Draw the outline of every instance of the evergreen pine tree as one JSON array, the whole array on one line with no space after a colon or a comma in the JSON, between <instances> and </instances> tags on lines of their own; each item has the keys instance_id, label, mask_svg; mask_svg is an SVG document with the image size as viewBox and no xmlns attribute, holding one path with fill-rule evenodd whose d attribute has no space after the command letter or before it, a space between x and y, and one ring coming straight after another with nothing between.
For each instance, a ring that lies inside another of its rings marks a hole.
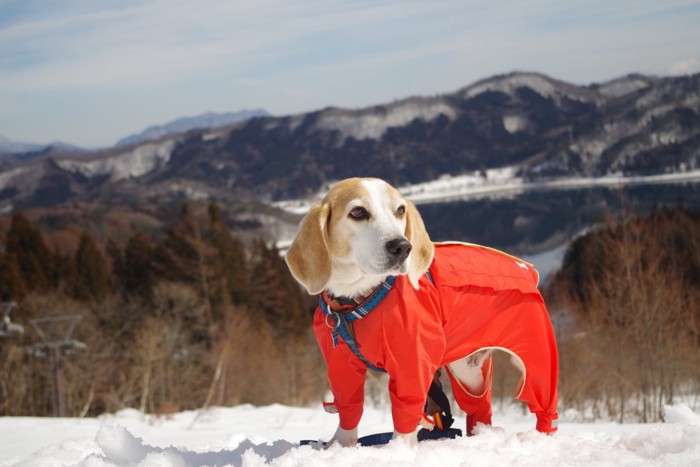
<instances>
[{"instance_id":1,"label":"evergreen pine tree","mask_svg":"<svg viewBox=\"0 0 700 467\"><path fill-rule=\"evenodd\" d=\"M54 250L51 254L51 269L46 271L49 276L49 282L53 288L63 287L69 295L79 298L76 294L77 275L74 255L62 254L59 250Z\"/></svg>"},{"instance_id":2,"label":"evergreen pine tree","mask_svg":"<svg viewBox=\"0 0 700 467\"><path fill-rule=\"evenodd\" d=\"M152 249L149 240L145 234L141 232L137 232L130 237L124 250L124 270L123 285L125 293L128 295L140 298L148 302L152 301L155 278L152 257Z\"/></svg>"},{"instance_id":3,"label":"evergreen pine tree","mask_svg":"<svg viewBox=\"0 0 700 467\"><path fill-rule=\"evenodd\" d=\"M253 250L255 259L251 279L251 285L255 299L255 309L261 312L265 318L272 326L278 337L289 337L298 334L309 327L310 319L304 298L298 286L291 276L275 245L269 248L261 238L254 242Z\"/></svg>"},{"instance_id":4,"label":"evergreen pine tree","mask_svg":"<svg viewBox=\"0 0 700 467\"><path fill-rule=\"evenodd\" d=\"M17 263L13 261L5 255L0 254L0 301L19 301L24 297L27 291L26 289L26 285L17 265Z\"/></svg>"},{"instance_id":5,"label":"evergreen pine tree","mask_svg":"<svg viewBox=\"0 0 700 467\"><path fill-rule=\"evenodd\" d=\"M6 238L6 256L9 261L15 264L28 290L47 291L51 285L50 278L53 267L52 256L44 241L42 234L20 211L14 211L12 218L12 222Z\"/></svg>"},{"instance_id":6,"label":"evergreen pine tree","mask_svg":"<svg viewBox=\"0 0 700 467\"><path fill-rule=\"evenodd\" d=\"M189 239L181 234L177 229L169 229L163 241L154 248L154 262L159 276L175 282L196 283L199 275L197 246Z\"/></svg>"},{"instance_id":7,"label":"evergreen pine tree","mask_svg":"<svg viewBox=\"0 0 700 467\"><path fill-rule=\"evenodd\" d=\"M115 241L111 239L108 239L105 248L108 258L111 263L111 273L109 277L109 282L112 292L123 294L124 288L125 267L124 262L124 256L123 251Z\"/></svg>"},{"instance_id":8,"label":"evergreen pine tree","mask_svg":"<svg viewBox=\"0 0 700 467\"><path fill-rule=\"evenodd\" d=\"M198 237L198 228L197 223L194 216L194 209L191 203L184 203L181 209L181 213L178 225L176 229L178 233L185 237L192 238Z\"/></svg>"},{"instance_id":9,"label":"evergreen pine tree","mask_svg":"<svg viewBox=\"0 0 700 467\"><path fill-rule=\"evenodd\" d=\"M231 235L219 207L216 203L210 203L209 210L211 237L212 244L218 252L220 268L226 281L227 289L231 300L234 305L251 304L251 294L250 283L242 243Z\"/></svg>"},{"instance_id":10,"label":"evergreen pine tree","mask_svg":"<svg viewBox=\"0 0 700 467\"><path fill-rule=\"evenodd\" d=\"M104 257L100 251L91 235L86 232L81 235L78 248L75 255L76 279L75 289L77 297L84 299L91 298L100 300L107 295L109 287L109 280L107 264Z\"/></svg>"}]
</instances>

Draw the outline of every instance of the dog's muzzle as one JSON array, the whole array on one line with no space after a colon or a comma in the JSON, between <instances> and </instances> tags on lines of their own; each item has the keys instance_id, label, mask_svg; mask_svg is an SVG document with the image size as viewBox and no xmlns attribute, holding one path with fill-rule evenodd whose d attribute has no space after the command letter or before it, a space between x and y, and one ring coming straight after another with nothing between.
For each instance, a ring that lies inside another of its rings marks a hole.
<instances>
[{"instance_id":1,"label":"dog's muzzle","mask_svg":"<svg viewBox=\"0 0 700 467\"><path fill-rule=\"evenodd\" d=\"M396 266L403 263L411 252L412 246L408 240L404 238L396 238L385 243L385 248L389 262Z\"/></svg>"}]
</instances>

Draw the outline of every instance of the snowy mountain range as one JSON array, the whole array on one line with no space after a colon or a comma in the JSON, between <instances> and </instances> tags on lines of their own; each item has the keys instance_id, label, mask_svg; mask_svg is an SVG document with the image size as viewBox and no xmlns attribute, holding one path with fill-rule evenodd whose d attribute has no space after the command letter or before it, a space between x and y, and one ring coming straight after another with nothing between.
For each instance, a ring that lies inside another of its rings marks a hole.
<instances>
[{"instance_id":1,"label":"snowy mountain range","mask_svg":"<svg viewBox=\"0 0 700 467\"><path fill-rule=\"evenodd\" d=\"M12 140L0 134L0 168L4 166L10 165L25 161L46 154L71 154L75 155L87 152L86 150L74 145L60 141L55 141L46 145L22 142Z\"/></svg>"},{"instance_id":2,"label":"snowy mountain range","mask_svg":"<svg viewBox=\"0 0 700 467\"><path fill-rule=\"evenodd\" d=\"M193 117L185 117L160 125L151 126L147 128L140 133L128 136L118 141L115 146L120 147L136 144L149 140L157 139L170 134L182 133L195 129L217 129L241 121L256 117L269 116L268 112L262 109L256 109L252 110L244 110L237 112L217 113L213 112L209 112Z\"/></svg>"},{"instance_id":3,"label":"snowy mountain range","mask_svg":"<svg viewBox=\"0 0 700 467\"><path fill-rule=\"evenodd\" d=\"M19 153L35 151L43 148L44 146L36 144L21 142L12 140L1 134L0 135L0 154L7 153Z\"/></svg>"},{"instance_id":4,"label":"snowy mountain range","mask_svg":"<svg viewBox=\"0 0 700 467\"><path fill-rule=\"evenodd\" d=\"M173 213L162 214L162 206L173 206L186 199L215 200L226 203L252 199L269 204L314 197L331 182L350 176L378 176L411 192L411 197L432 201L478 191L490 193L574 184L581 186L667 176L695 181L700 171L700 75L669 78L630 75L604 83L582 86L566 83L541 74L519 72L485 79L450 94L412 98L355 110L332 108L284 117L261 116L213 129L195 129L121 147L78 155L52 153L0 167L0 212L7 212L14 207L39 208L86 202L102 204L137 206L165 219Z\"/></svg>"},{"instance_id":5,"label":"snowy mountain range","mask_svg":"<svg viewBox=\"0 0 700 467\"><path fill-rule=\"evenodd\" d=\"M167 135L187 132L194 129L216 129L255 117L269 116L268 112L262 109L221 113L209 112L191 117L183 117L161 125L150 126L139 133L128 136L119 140L114 146L121 147L137 144L145 141L157 139ZM28 159L53 152L65 152L78 154L97 150L90 150L68 143L57 141L47 144L30 143L12 140L0 133L0 164Z\"/></svg>"}]
</instances>

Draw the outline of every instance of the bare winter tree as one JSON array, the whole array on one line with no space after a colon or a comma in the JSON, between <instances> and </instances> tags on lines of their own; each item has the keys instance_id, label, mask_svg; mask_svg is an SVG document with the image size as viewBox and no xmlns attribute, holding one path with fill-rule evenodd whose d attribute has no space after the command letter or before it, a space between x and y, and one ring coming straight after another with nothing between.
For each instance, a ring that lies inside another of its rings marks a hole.
<instances>
[{"instance_id":1,"label":"bare winter tree","mask_svg":"<svg viewBox=\"0 0 700 467\"><path fill-rule=\"evenodd\" d=\"M698 381L697 369L700 362L697 332L694 328L699 302L700 281L693 273L700 263L692 264L692 258L697 258L698 218L686 213L659 210L649 217L632 216L622 219L609 218L605 226L576 241L569 252L563 270L554 282L560 306L566 306L577 319L578 331L562 337L562 397L581 398L604 404L605 411L623 422L629 415L644 422L663 418L663 405L671 402ZM586 388L586 392L572 390L573 386ZM581 354L567 355L566 350Z\"/></svg>"}]
</instances>

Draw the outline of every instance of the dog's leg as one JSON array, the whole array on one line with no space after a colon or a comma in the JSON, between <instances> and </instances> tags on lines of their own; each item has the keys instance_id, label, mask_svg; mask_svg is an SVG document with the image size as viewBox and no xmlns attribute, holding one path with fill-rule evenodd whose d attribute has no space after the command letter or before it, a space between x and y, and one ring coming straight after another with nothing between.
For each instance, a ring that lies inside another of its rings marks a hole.
<instances>
[{"instance_id":1,"label":"dog's leg","mask_svg":"<svg viewBox=\"0 0 700 467\"><path fill-rule=\"evenodd\" d=\"M394 430L393 434L392 439L400 439L404 441L411 446L416 446L418 443L417 433L416 431L409 433L400 433Z\"/></svg>"},{"instance_id":2,"label":"dog's leg","mask_svg":"<svg viewBox=\"0 0 700 467\"><path fill-rule=\"evenodd\" d=\"M492 347L510 353L512 361L522 374L521 380L516 390L515 397L527 404L530 410L537 418L536 430L549 435L557 430L557 389L558 363L556 341L548 314L540 296L532 295L513 295L513 305L500 312L490 323L494 330L501 332L506 328L510 331L501 335L498 347ZM456 401L468 415L479 413L490 416L490 405L488 409L485 400L490 398L488 379L485 380L483 393L474 393L450 372ZM488 309L490 303L483 303L482 308ZM513 322L519 322L520 326L513 326ZM453 364L449 364L448 369L452 369Z\"/></svg>"},{"instance_id":3,"label":"dog's leg","mask_svg":"<svg viewBox=\"0 0 700 467\"><path fill-rule=\"evenodd\" d=\"M491 389L492 363L491 352L487 350L479 350L465 358L451 363L447 366L448 374L451 380L454 397L461 409L467 413L467 435L472 436L474 427L478 423L490 425L492 413L491 406Z\"/></svg>"},{"instance_id":4,"label":"dog's leg","mask_svg":"<svg viewBox=\"0 0 700 467\"><path fill-rule=\"evenodd\" d=\"M488 350L479 350L460 360L453 362L448 365L450 371L468 390L471 394L482 394L484 391L484 374L482 370L483 363L492 353Z\"/></svg>"},{"instance_id":5,"label":"dog's leg","mask_svg":"<svg viewBox=\"0 0 700 467\"><path fill-rule=\"evenodd\" d=\"M527 403L530 410L537 418L536 430L546 434L551 434L557 431L557 400L558 357L555 338L547 310L541 300L523 301L517 309L523 325L516 329L503 340L504 347L510 351L523 375L516 394L516 398Z\"/></svg>"},{"instance_id":6,"label":"dog's leg","mask_svg":"<svg viewBox=\"0 0 700 467\"><path fill-rule=\"evenodd\" d=\"M339 425L335 433L326 445L329 446L337 441L342 447L351 447L357 445L358 436L358 432L357 427L349 430L345 430Z\"/></svg>"}]
</instances>

